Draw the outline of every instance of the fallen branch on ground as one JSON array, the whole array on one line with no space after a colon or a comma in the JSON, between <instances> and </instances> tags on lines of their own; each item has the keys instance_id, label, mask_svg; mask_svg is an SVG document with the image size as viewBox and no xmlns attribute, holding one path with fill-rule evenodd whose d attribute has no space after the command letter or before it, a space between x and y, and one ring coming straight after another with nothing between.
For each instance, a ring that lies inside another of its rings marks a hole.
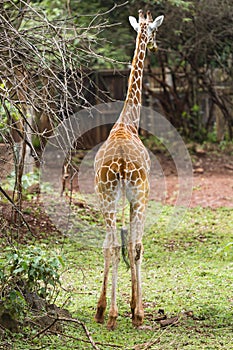
<instances>
[{"instance_id":1,"label":"fallen branch on ground","mask_svg":"<svg viewBox=\"0 0 233 350\"><path fill-rule=\"evenodd\" d=\"M80 325L81 325L85 332L89 340L89 341L94 349L99 350L100 350L99 348L94 341L91 336L89 331L84 323L76 319L70 318L59 318L59 316L58 315L57 318L55 318L49 315L47 316L54 320L52 321L54 322L50 322L52 323L46 327L38 332L37 334L32 337L32 339L33 339L40 336L42 334L49 330L57 321L64 322L71 322L76 323Z\"/></svg>"}]
</instances>

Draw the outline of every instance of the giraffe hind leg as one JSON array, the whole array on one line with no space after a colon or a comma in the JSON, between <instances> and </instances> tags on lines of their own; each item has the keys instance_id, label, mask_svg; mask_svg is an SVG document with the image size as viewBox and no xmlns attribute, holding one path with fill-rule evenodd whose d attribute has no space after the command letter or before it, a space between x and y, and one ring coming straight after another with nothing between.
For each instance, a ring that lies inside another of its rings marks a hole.
<instances>
[{"instance_id":1,"label":"giraffe hind leg","mask_svg":"<svg viewBox=\"0 0 233 350\"><path fill-rule=\"evenodd\" d=\"M138 327L139 326L143 323L144 317L144 312L142 302L141 280L141 267L143 248L142 243L137 243L135 246L136 255L135 256L136 275L137 285L137 300L136 307L134 311L134 316L132 319L132 323L136 326Z\"/></svg>"},{"instance_id":2,"label":"giraffe hind leg","mask_svg":"<svg viewBox=\"0 0 233 350\"><path fill-rule=\"evenodd\" d=\"M106 297L108 280L108 276L109 272L111 257L110 248L105 248L104 251L104 275L102 289L101 293L97 306L95 317L96 322L100 323L104 323L104 316L107 304Z\"/></svg>"},{"instance_id":3,"label":"giraffe hind leg","mask_svg":"<svg viewBox=\"0 0 233 350\"><path fill-rule=\"evenodd\" d=\"M136 272L134 260L133 244L131 241L128 245L128 252L130 264L131 276L132 289L131 296L131 301L130 303L132 315L132 320L134 319L135 315L136 301L137 289Z\"/></svg>"},{"instance_id":4,"label":"giraffe hind leg","mask_svg":"<svg viewBox=\"0 0 233 350\"><path fill-rule=\"evenodd\" d=\"M107 328L110 330L114 330L116 327L116 322L118 315L118 310L116 300L117 283L118 267L120 259L120 246L118 245L112 248L112 286L111 299L111 303L108 320L107 324Z\"/></svg>"},{"instance_id":5,"label":"giraffe hind leg","mask_svg":"<svg viewBox=\"0 0 233 350\"><path fill-rule=\"evenodd\" d=\"M97 309L95 317L96 321L100 323L104 323L104 315L106 308L106 296L107 292L108 278L110 267L112 261L112 285L111 302L108 322L106 327L109 329L114 329L116 325L116 320L118 312L116 301L117 277L119 260L120 258L120 247L118 243L117 237L116 224L116 205L113 200L112 203L102 211L106 224L106 237L104 243L104 275L101 294L97 305Z\"/></svg>"},{"instance_id":6,"label":"giraffe hind leg","mask_svg":"<svg viewBox=\"0 0 233 350\"><path fill-rule=\"evenodd\" d=\"M144 312L142 302L142 296L141 273L141 266L143 251L142 239L144 227L145 211L147 198L145 193L143 200L135 195L134 201L130 202L130 237L129 252L131 272L132 294L131 302L132 318L132 322L134 326L139 326L143 323L144 317ZM140 194L140 190L138 193Z\"/></svg>"},{"instance_id":7,"label":"giraffe hind leg","mask_svg":"<svg viewBox=\"0 0 233 350\"><path fill-rule=\"evenodd\" d=\"M139 326L143 323L144 317L144 312L142 304L141 279L140 267L141 263L142 245L143 244L139 243L135 244L131 242L129 245L129 255L130 261L131 275L132 291L130 307L131 306L132 317L132 321L133 325L138 327Z\"/></svg>"}]
</instances>

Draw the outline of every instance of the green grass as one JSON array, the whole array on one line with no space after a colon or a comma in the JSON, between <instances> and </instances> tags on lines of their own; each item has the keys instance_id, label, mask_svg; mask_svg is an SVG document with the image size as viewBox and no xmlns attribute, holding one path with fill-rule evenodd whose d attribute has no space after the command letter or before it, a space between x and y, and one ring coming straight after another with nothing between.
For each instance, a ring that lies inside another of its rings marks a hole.
<instances>
[{"instance_id":1,"label":"green grass","mask_svg":"<svg viewBox=\"0 0 233 350\"><path fill-rule=\"evenodd\" d=\"M101 228L102 220L98 218L80 234L71 234L62 241L62 250L66 260L66 268L62 275L62 285L65 290L61 291L56 302L61 305L67 301L66 306L75 318L85 323L93 339L100 349L114 349L111 344L126 349L159 349L163 350L182 349L214 349L233 349L233 290L232 286L233 258L232 245L226 246L233 241L233 211L225 208L215 210L199 208L188 210L183 217L183 221L172 232L167 229L173 213L173 207L163 207L156 224L152 220L150 225L151 214L148 219L147 229L144 236L144 256L142 269L143 277L143 296L145 311L145 319L144 326L140 329L133 328L131 323L129 302L130 298L130 275L122 261L120 264L118 290L119 311L118 326L115 331L107 331L106 326L95 323L93 319L102 281L103 261L101 246L102 242L95 237L92 245L83 235L93 234L95 227ZM24 339L18 334L13 340L9 340L9 349L73 349L93 349L90 343L79 340L88 340L82 327L74 323L66 323L62 336L47 334L33 340L30 331ZM168 317L179 316L179 322L175 325L162 328L154 320L158 310L162 308ZM149 213L156 209L156 203L150 202ZM48 245L48 249L59 248L51 241ZM183 316L185 311L192 311L192 317Z\"/></svg>"}]
</instances>

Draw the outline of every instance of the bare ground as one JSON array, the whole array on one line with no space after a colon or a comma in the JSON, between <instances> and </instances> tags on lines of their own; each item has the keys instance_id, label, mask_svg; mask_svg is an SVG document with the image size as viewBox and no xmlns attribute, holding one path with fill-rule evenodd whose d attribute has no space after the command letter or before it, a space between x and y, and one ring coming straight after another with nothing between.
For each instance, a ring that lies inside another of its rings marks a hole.
<instances>
[{"instance_id":1,"label":"bare ground","mask_svg":"<svg viewBox=\"0 0 233 350\"><path fill-rule=\"evenodd\" d=\"M193 182L190 207L194 207L198 206L215 208L220 207L228 207L233 208L233 156L228 152L207 151L198 148L197 151L191 156L193 167ZM174 165L172 161L162 156L161 161L165 170L167 190L166 198L164 202L168 204L174 204L177 198L178 184L178 179Z\"/></svg>"}]
</instances>

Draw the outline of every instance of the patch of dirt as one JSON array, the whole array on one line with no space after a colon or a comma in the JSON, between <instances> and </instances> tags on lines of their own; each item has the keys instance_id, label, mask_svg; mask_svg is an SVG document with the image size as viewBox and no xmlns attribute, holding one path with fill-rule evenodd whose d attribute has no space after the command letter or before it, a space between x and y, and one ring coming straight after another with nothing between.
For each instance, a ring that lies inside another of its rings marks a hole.
<instances>
[{"instance_id":1,"label":"patch of dirt","mask_svg":"<svg viewBox=\"0 0 233 350\"><path fill-rule=\"evenodd\" d=\"M22 244L26 244L34 239L45 239L52 235L56 236L56 239L59 239L62 235L57 229L48 216L45 212L40 202L24 201L22 211L23 216L25 220L28 224L30 228L31 232L29 232L27 226L22 222L18 224L13 224L12 215L12 206L4 201L0 201L0 238L5 238L9 242L16 240Z\"/></svg>"},{"instance_id":2,"label":"patch of dirt","mask_svg":"<svg viewBox=\"0 0 233 350\"><path fill-rule=\"evenodd\" d=\"M191 155L193 168L193 180L192 193L189 206L194 207L198 206L214 208L223 207L233 207L233 157L230 153L228 153L198 149L192 156ZM175 204L179 188L178 178L175 166L172 160L163 155L158 155L159 160L164 171L166 184L166 197L163 203L170 204ZM153 196L153 186L151 192Z\"/></svg>"}]
</instances>

